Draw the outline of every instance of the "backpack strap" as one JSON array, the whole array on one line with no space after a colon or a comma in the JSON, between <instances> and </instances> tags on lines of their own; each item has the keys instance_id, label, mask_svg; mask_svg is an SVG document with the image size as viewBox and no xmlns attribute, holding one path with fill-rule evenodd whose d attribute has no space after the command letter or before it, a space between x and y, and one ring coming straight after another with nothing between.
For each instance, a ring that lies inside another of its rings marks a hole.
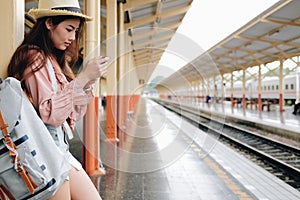
<instances>
[{"instance_id":1,"label":"backpack strap","mask_svg":"<svg viewBox=\"0 0 300 200\"><path fill-rule=\"evenodd\" d=\"M6 199L5 192L3 191L1 186L2 186L1 184L0 189L0 198L1 200L5 200Z\"/></svg>"},{"instance_id":2,"label":"backpack strap","mask_svg":"<svg viewBox=\"0 0 300 200\"><path fill-rule=\"evenodd\" d=\"M37 186L35 182L33 181L28 172L24 167L20 161L20 157L18 155L17 148L15 144L12 140L8 131L8 125L9 124L5 123L1 110L0 111L0 128L4 137L4 143L8 149L9 150L9 154L12 158L12 162L14 163L15 167L15 169L19 174L23 180L27 187L29 192L34 193L34 189L38 187ZM2 187L1 190L3 191Z\"/></svg>"},{"instance_id":3,"label":"backpack strap","mask_svg":"<svg viewBox=\"0 0 300 200\"><path fill-rule=\"evenodd\" d=\"M56 78L54 68L49 58L47 61L47 64L48 70L50 74L50 78L52 83L52 87L55 93L57 93L58 89L57 81ZM72 139L73 138L73 134L70 127L67 122L66 120L63 124L63 127L69 139Z\"/></svg>"},{"instance_id":4,"label":"backpack strap","mask_svg":"<svg viewBox=\"0 0 300 200\"><path fill-rule=\"evenodd\" d=\"M57 81L56 78L54 69L50 60L49 58L47 61L47 67L50 74L51 84L52 82L52 87L55 93L57 93L58 89Z\"/></svg>"},{"instance_id":5,"label":"backpack strap","mask_svg":"<svg viewBox=\"0 0 300 200\"><path fill-rule=\"evenodd\" d=\"M0 185L0 199L2 200L6 200L6 198L7 196L9 200L16 200L13 196L7 189L8 188L6 188L2 185Z\"/></svg>"}]
</instances>

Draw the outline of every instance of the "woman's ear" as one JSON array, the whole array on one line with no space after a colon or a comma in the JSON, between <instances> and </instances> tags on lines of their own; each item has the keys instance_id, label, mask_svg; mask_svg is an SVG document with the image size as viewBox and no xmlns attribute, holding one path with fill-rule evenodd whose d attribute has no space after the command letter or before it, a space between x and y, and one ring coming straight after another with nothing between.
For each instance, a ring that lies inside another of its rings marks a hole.
<instances>
[{"instance_id":1,"label":"woman's ear","mask_svg":"<svg viewBox=\"0 0 300 200\"><path fill-rule=\"evenodd\" d=\"M47 18L45 22L46 28L49 30L51 30L53 26L52 19L51 18Z\"/></svg>"}]
</instances>

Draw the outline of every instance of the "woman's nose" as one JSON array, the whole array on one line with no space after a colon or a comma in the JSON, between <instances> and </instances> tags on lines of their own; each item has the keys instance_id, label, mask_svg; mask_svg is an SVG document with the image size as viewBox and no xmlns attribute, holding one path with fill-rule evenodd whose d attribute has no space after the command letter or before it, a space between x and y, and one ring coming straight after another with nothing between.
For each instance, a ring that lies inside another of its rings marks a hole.
<instances>
[{"instance_id":1,"label":"woman's nose","mask_svg":"<svg viewBox=\"0 0 300 200\"><path fill-rule=\"evenodd\" d=\"M74 41L76 38L76 32L72 32L69 38L70 41Z\"/></svg>"}]
</instances>

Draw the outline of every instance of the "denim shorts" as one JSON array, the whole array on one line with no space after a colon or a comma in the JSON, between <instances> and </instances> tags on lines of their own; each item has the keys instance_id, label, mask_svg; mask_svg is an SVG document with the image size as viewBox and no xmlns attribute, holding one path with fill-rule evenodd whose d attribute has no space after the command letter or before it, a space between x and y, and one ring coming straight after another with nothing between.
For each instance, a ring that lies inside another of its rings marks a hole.
<instances>
[{"instance_id":1,"label":"denim shorts","mask_svg":"<svg viewBox=\"0 0 300 200\"><path fill-rule=\"evenodd\" d=\"M67 139L67 135L64 131L62 126L60 126L56 128L46 124L46 126L50 133L54 141L57 146L67 157L70 163L75 169L80 170L82 169L82 166L80 162L73 156L69 150L69 144Z\"/></svg>"}]
</instances>

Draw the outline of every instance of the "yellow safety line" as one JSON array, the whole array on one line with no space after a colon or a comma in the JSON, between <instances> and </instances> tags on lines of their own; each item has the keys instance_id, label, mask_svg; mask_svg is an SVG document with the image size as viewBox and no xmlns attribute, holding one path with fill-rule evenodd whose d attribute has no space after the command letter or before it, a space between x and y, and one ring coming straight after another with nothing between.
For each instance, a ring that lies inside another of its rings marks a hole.
<instances>
[{"instance_id":1,"label":"yellow safety line","mask_svg":"<svg viewBox=\"0 0 300 200\"><path fill-rule=\"evenodd\" d=\"M252 200L252 198L248 196L249 195L242 191L241 191L239 186L231 180L231 179L224 170L217 165L213 160L208 157L205 157L203 160L209 165L211 169L213 169L220 178L224 181L228 188L232 190L233 192L233 193L237 194L240 198L240 200ZM203 154L199 155L202 156Z\"/></svg>"},{"instance_id":2,"label":"yellow safety line","mask_svg":"<svg viewBox=\"0 0 300 200\"><path fill-rule=\"evenodd\" d=\"M238 195L240 200L253 200L250 196L241 190L241 188L235 183L234 183L228 175L226 171L225 171L216 164L212 159L207 156L202 160L211 168L211 169L215 171L218 176L223 180L229 189L231 189L231 191L237 195ZM194 152L200 157L203 158L204 153L202 151L197 145L193 144L191 144L191 147ZM182 137L187 141L185 142L190 143L191 139L185 136L186 137ZM181 131L182 135L185 135L182 133Z\"/></svg>"}]
</instances>

